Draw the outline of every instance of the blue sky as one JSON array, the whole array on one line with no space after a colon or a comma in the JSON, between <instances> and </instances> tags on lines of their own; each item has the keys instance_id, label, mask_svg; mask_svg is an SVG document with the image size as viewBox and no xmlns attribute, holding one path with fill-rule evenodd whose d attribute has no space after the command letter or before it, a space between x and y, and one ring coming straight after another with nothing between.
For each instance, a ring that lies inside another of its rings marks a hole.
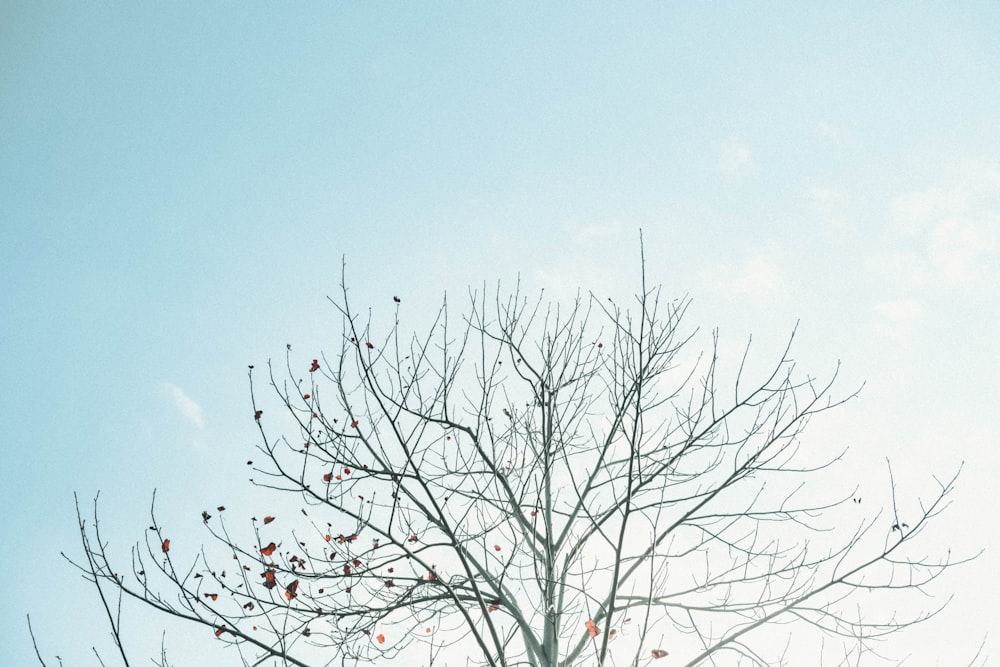
<instances>
[{"instance_id":1,"label":"blue sky","mask_svg":"<svg viewBox=\"0 0 1000 667\"><path fill-rule=\"evenodd\" d=\"M517 279L561 299L581 288L619 297L638 287L638 229L643 228L649 277L677 296L692 295L691 324L721 328L725 350L736 351L751 331L763 358L774 354L800 319L796 358L815 375L827 375L841 359L844 393L866 380L861 397L812 429L817 442L852 446L844 472L880 489L886 456L914 494L966 461L955 504L937 528L941 544L986 554L947 580L957 599L935 622L934 638L911 636L912 664L951 664L968 656L994 622L1000 540L988 530L1000 460L997 330L1000 326L1000 9L995 3L846 3L820 9L800 3L468 4L286 4L0 3L0 418L5 427L0 537L18 586L2 609L8 664L31 664L23 614L30 612L47 651L84 665L90 642L108 648L95 597L58 555L77 552L72 491L88 503L100 489L104 534L123 555L144 530L154 487L163 518L196 541L200 510L222 503L254 509L264 502L246 484L245 460L255 444L245 367L294 350L333 349L338 321L325 298L337 290L343 257L355 303L383 307L397 293L414 318L470 285ZM135 627L137 657L160 640L159 628Z\"/></svg>"}]
</instances>

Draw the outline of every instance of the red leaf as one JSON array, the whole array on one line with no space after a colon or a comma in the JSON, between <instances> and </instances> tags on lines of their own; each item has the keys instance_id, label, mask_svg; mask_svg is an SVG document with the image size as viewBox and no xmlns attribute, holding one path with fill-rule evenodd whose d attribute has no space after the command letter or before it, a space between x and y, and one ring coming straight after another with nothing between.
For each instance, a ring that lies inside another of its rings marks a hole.
<instances>
[{"instance_id":1,"label":"red leaf","mask_svg":"<svg viewBox=\"0 0 1000 667\"><path fill-rule=\"evenodd\" d=\"M169 552L170 546L170 539L165 539L162 544L162 552L165 553Z\"/></svg>"},{"instance_id":2,"label":"red leaf","mask_svg":"<svg viewBox=\"0 0 1000 667\"><path fill-rule=\"evenodd\" d=\"M300 581L296 579L290 584L286 588L285 596L289 601L297 596L297 589Z\"/></svg>"},{"instance_id":3,"label":"red leaf","mask_svg":"<svg viewBox=\"0 0 1000 667\"><path fill-rule=\"evenodd\" d=\"M318 370L319 370L319 364L317 359L313 359L312 362L309 372L314 372Z\"/></svg>"},{"instance_id":4,"label":"red leaf","mask_svg":"<svg viewBox=\"0 0 1000 667\"><path fill-rule=\"evenodd\" d=\"M261 549L261 554L267 556L271 556L274 552L276 550L276 546L274 542L271 542L265 547Z\"/></svg>"},{"instance_id":5,"label":"red leaf","mask_svg":"<svg viewBox=\"0 0 1000 667\"><path fill-rule=\"evenodd\" d=\"M370 342L366 342L366 344L365 344L368 349L373 349L374 347L374 345Z\"/></svg>"},{"instance_id":6,"label":"red leaf","mask_svg":"<svg viewBox=\"0 0 1000 667\"><path fill-rule=\"evenodd\" d=\"M344 468L344 474L351 474L351 469L349 468Z\"/></svg>"},{"instance_id":7,"label":"red leaf","mask_svg":"<svg viewBox=\"0 0 1000 667\"><path fill-rule=\"evenodd\" d=\"M266 525L274 521L276 517L272 516L265 516L263 523Z\"/></svg>"},{"instance_id":8,"label":"red leaf","mask_svg":"<svg viewBox=\"0 0 1000 667\"><path fill-rule=\"evenodd\" d=\"M585 624L588 633L590 637L594 638L600 633L600 629L596 625L592 619L588 619Z\"/></svg>"},{"instance_id":9,"label":"red leaf","mask_svg":"<svg viewBox=\"0 0 1000 667\"><path fill-rule=\"evenodd\" d=\"M496 544L494 546L494 550L499 552L500 550L501 552L501 546Z\"/></svg>"},{"instance_id":10,"label":"red leaf","mask_svg":"<svg viewBox=\"0 0 1000 667\"><path fill-rule=\"evenodd\" d=\"M275 573L273 569L268 569L262 575L265 579L265 584L266 588L271 589L275 587L276 583Z\"/></svg>"},{"instance_id":11,"label":"red leaf","mask_svg":"<svg viewBox=\"0 0 1000 667\"><path fill-rule=\"evenodd\" d=\"M651 650L652 658L657 659L662 658L667 656L668 652L664 650L658 649Z\"/></svg>"},{"instance_id":12,"label":"red leaf","mask_svg":"<svg viewBox=\"0 0 1000 667\"><path fill-rule=\"evenodd\" d=\"M332 479L332 473L327 473L323 475L323 481L329 483Z\"/></svg>"},{"instance_id":13,"label":"red leaf","mask_svg":"<svg viewBox=\"0 0 1000 667\"><path fill-rule=\"evenodd\" d=\"M223 627L217 627L215 631L215 637L219 637L227 630Z\"/></svg>"},{"instance_id":14,"label":"red leaf","mask_svg":"<svg viewBox=\"0 0 1000 667\"><path fill-rule=\"evenodd\" d=\"M383 634L379 634L376 638L379 644L380 643L381 644L385 642L385 638Z\"/></svg>"},{"instance_id":15,"label":"red leaf","mask_svg":"<svg viewBox=\"0 0 1000 667\"><path fill-rule=\"evenodd\" d=\"M307 400L311 398L311 394L307 393L303 395L303 399Z\"/></svg>"},{"instance_id":16,"label":"red leaf","mask_svg":"<svg viewBox=\"0 0 1000 667\"><path fill-rule=\"evenodd\" d=\"M358 420L354 420L353 422L352 420L351 427L356 429L359 423Z\"/></svg>"},{"instance_id":17,"label":"red leaf","mask_svg":"<svg viewBox=\"0 0 1000 667\"><path fill-rule=\"evenodd\" d=\"M220 512L225 511L225 506L218 506L216 510Z\"/></svg>"},{"instance_id":18,"label":"red leaf","mask_svg":"<svg viewBox=\"0 0 1000 667\"><path fill-rule=\"evenodd\" d=\"M217 601L218 595L219 594L213 593L205 593L204 596L206 598L210 598L214 601Z\"/></svg>"}]
</instances>

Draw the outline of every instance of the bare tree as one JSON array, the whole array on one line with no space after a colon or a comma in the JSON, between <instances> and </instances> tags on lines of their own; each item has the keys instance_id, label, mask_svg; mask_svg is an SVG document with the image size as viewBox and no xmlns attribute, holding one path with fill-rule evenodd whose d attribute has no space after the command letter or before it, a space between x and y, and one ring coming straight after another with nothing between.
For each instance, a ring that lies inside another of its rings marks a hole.
<instances>
[{"instance_id":1,"label":"bare tree","mask_svg":"<svg viewBox=\"0 0 1000 667\"><path fill-rule=\"evenodd\" d=\"M251 393L265 461L255 463L256 485L280 493L274 501L284 515L254 518L248 539L236 538L222 506L201 516L212 538L200 554L180 558L155 518L126 578L110 565L104 542L80 520L86 558L80 567L95 584L208 628L246 665L354 665L406 658L418 664L481 664L493 666L638 665L669 656L672 665L776 665L790 662L792 637L805 639L820 664L861 664L887 636L933 616L940 604L907 615L894 611L894 596L921 589L957 561L929 558L913 544L947 504L957 474L940 481L935 495L910 517L893 507L871 513L853 490L831 494L828 485L810 483L839 459L842 451L817 456L799 439L809 419L844 402L831 397L832 383L798 375L788 347L767 373L751 378L749 342L729 383L718 365L718 338L707 355L688 352L693 333L681 329L688 300L664 301L660 289L643 286L630 308L589 295L563 307L514 295L474 293L458 319L446 301L424 336L404 333L399 298L389 325L351 310L346 287L335 304L344 320L335 355L298 360L289 349L281 380L271 366L269 380L283 409L279 419L259 398L251 365ZM102 591L119 649L121 625Z\"/></svg>"}]
</instances>

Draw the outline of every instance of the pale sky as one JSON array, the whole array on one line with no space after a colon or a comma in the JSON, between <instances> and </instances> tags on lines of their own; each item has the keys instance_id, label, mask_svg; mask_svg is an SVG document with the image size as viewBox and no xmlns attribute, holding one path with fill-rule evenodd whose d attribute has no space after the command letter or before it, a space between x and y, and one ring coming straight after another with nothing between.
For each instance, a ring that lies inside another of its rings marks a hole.
<instances>
[{"instance_id":1,"label":"pale sky","mask_svg":"<svg viewBox=\"0 0 1000 667\"><path fill-rule=\"evenodd\" d=\"M648 279L694 301L686 324L721 330L723 353L736 356L750 333L762 360L775 357L798 321L794 356L805 372L827 378L840 360L842 395L867 382L859 398L809 427L807 445L851 448L842 468L847 489L860 482L873 503L886 492L885 458L891 458L901 496L925 495L965 461L953 505L930 532L927 554L987 552L934 589L937 600L956 595L947 611L888 651L913 666L966 664L987 632L997 655L1000 541L993 529L1000 464L1000 389L1000 4L993 2L839 3L835 8L803 3L463 3L297 4L0 2L0 421L5 427L0 535L9 570L1 663L27 665L34 660L24 618L30 612L44 651L74 664L96 664L89 645L114 658L97 597L58 554L79 555L72 492L89 508L100 489L102 532L127 569L130 544L144 536L152 490L178 551L198 549L201 510L221 504L261 512L267 496L247 485L245 463L256 443L246 379L246 364L283 358L286 342L304 350L334 350L339 321L325 298L337 291L343 257L355 306L382 308L397 293L414 318L472 286L517 280L560 300L581 290L621 297L638 288L639 228L644 232ZM126 624L126 640L140 665L160 647L161 618L134 612ZM178 664L199 664L217 643L168 623L166 642Z\"/></svg>"}]
</instances>

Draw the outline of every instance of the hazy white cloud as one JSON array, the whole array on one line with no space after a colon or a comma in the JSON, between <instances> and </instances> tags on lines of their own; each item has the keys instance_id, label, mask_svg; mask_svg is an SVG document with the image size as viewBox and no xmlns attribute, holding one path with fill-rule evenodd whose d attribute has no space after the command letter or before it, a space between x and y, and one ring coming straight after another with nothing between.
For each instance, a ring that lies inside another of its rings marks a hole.
<instances>
[{"instance_id":1,"label":"hazy white cloud","mask_svg":"<svg viewBox=\"0 0 1000 667\"><path fill-rule=\"evenodd\" d=\"M912 287L936 283L948 285L966 285L978 282L992 264L991 256L995 255L1000 224L1000 167L982 162L966 162L951 167L942 175L940 183L901 194L890 203L891 231L918 244L918 248L905 256L906 270L896 271L897 286ZM897 260L896 269L903 268L903 262Z\"/></svg>"},{"instance_id":2,"label":"hazy white cloud","mask_svg":"<svg viewBox=\"0 0 1000 667\"><path fill-rule=\"evenodd\" d=\"M806 189L805 197L817 214L823 230L828 236L839 237L845 234L853 234L855 230L854 222L847 212L847 197L838 189L827 187L813 186Z\"/></svg>"},{"instance_id":3,"label":"hazy white cloud","mask_svg":"<svg viewBox=\"0 0 1000 667\"><path fill-rule=\"evenodd\" d=\"M581 223L575 220L567 220L562 225L563 229L570 237L573 242L577 243L581 243L597 239L600 240L620 236L622 225L620 220L615 220L598 223Z\"/></svg>"},{"instance_id":4,"label":"hazy white cloud","mask_svg":"<svg viewBox=\"0 0 1000 667\"><path fill-rule=\"evenodd\" d=\"M915 299L903 299L879 302L875 304L874 309L876 314L875 329L878 334L890 339L896 344L907 348L912 346L917 328L924 316L924 305Z\"/></svg>"},{"instance_id":5,"label":"hazy white cloud","mask_svg":"<svg viewBox=\"0 0 1000 667\"><path fill-rule=\"evenodd\" d=\"M163 387L171 399L175 408L181 415L195 426L200 429L204 427L203 413L201 406L191 398L178 386L168 383L164 383Z\"/></svg>"},{"instance_id":6,"label":"hazy white cloud","mask_svg":"<svg viewBox=\"0 0 1000 667\"><path fill-rule=\"evenodd\" d=\"M950 284L967 284L975 282L980 276L984 267L984 259L996 249L995 229L987 229L984 225L953 219L945 219L937 224L930 234L929 259L939 278Z\"/></svg>"},{"instance_id":7,"label":"hazy white cloud","mask_svg":"<svg viewBox=\"0 0 1000 667\"><path fill-rule=\"evenodd\" d=\"M832 188L815 186L807 188L806 197L819 207L825 210L835 209L843 206L844 196L840 191Z\"/></svg>"},{"instance_id":8,"label":"hazy white cloud","mask_svg":"<svg viewBox=\"0 0 1000 667\"><path fill-rule=\"evenodd\" d=\"M928 281L931 271L923 253L908 251L890 251L870 255L866 261L866 267L872 273L880 277L880 281L901 289L915 289L926 285Z\"/></svg>"},{"instance_id":9,"label":"hazy white cloud","mask_svg":"<svg viewBox=\"0 0 1000 667\"><path fill-rule=\"evenodd\" d=\"M732 295L751 296L771 296L781 294L787 290L787 282L779 262L781 250L773 244L752 252L741 261L735 264L716 264L702 276L714 290Z\"/></svg>"},{"instance_id":10,"label":"hazy white cloud","mask_svg":"<svg viewBox=\"0 0 1000 667\"><path fill-rule=\"evenodd\" d=\"M857 140L853 132L844 126L826 121L820 121L816 126L816 131L819 136L829 144L841 148L851 148L857 145Z\"/></svg>"},{"instance_id":11,"label":"hazy white cloud","mask_svg":"<svg viewBox=\"0 0 1000 667\"><path fill-rule=\"evenodd\" d=\"M721 174L731 177L750 172L755 171L755 163L749 147L741 140L733 138L725 142L719 146L717 168Z\"/></svg>"}]
</instances>

